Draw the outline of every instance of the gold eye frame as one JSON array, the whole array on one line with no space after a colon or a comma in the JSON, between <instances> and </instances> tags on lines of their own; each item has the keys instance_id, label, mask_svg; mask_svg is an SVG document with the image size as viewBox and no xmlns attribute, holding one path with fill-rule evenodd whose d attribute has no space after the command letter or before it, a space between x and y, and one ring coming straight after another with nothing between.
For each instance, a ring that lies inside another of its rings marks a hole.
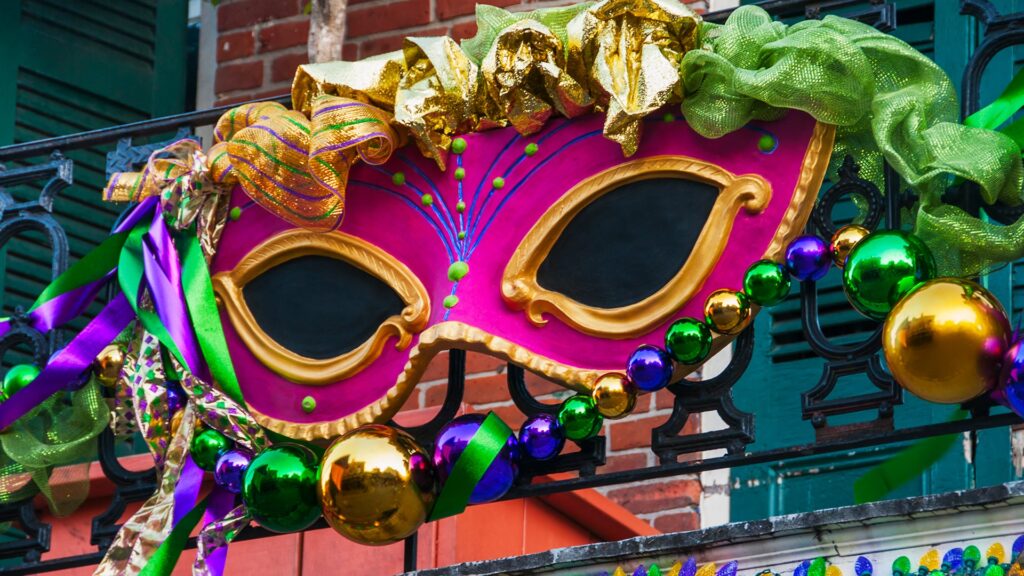
<instances>
[{"instance_id":1,"label":"gold eye frame","mask_svg":"<svg viewBox=\"0 0 1024 576\"><path fill-rule=\"evenodd\" d=\"M332 383L356 374L377 359L389 338L397 338L396 349L403 350L409 347L413 335L422 331L426 326L430 311L429 299L425 288L411 270L379 248L359 238L338 232L317 233L294 229L273 236L254 248L232 271L217 274L212 278L215 291L240 337L252 353L270 370L291 381L302 384L317 385ZM386 319L369 339L355 349L333 358L315 359L299 355L279 344L263 331L248 308L242 290L246 284L266 271L286 262L304 256L324 256L344 261L379 279L393 289L405 305L401 312Z\"/></svg>"},{"instance_id":2,"label":"gold eye frame","mask_svg":"<svg viewBox=\"0 0 1024 576\"><path fill-rule=\"evenodd\" d=\"M753 174L737 176L719 166L686 156L657 156L627 162L586 179L571 189L552 205L527 234L513 254L504 272L501 289L505 300L515 308L524 310L532 323L538 326L546 323L545 314L552 314L579 331L598 336L616 339L632 338L645 334L664 321L700 290L727 245L736 215L741 207L751 214L758 214L768 206L772 196L771 186L763 177ZM657 292L634 304L610 309L584 305L562 294L545 289L537 282L537 271L562 233L575 216L593 201L625 184L654 178L683 178L709 184L719 189L719 193L691 253L682 268Z\"/></svg>"}]
</instances>

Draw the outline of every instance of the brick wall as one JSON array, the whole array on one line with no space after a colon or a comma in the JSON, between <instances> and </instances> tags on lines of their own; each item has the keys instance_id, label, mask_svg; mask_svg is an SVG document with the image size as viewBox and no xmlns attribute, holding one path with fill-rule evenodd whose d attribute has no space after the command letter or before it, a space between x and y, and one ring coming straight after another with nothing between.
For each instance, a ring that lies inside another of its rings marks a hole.
<instances>
[{"instance_id":1,"label":"brick wall","mask_svg":"<svg viewBox=\"0 0 1024 576\"><path fill-rule=\"evenodd\" d=\"M214 101L217 105L288 94L295 68L305 62L309 19L302 11L307 0L222 0L217 7L217 32ZM399 49L405 36L448 35L458 40L473 36L476 31L474 16L475 0L350 0L344 58L357 59ZM665 480L613 487L600 490L663 532L700 528L701 483L697 476L683 476ZM656 464L649 450L652 427L664 422L671 410L672 394L664 392L643 396L633 415L625 420L606 422L603 433L608 438L608 460L603 472ZM471 353L467 360L467 384L465 398L468 411L494 411L515 429L525 419L509 398L502 362ZM412 410L439 406L444 401L447 355L439 356L405 408ZM528 373L526 378L531 392L543 401L556 404L571 393ZM488 0L493 4L515 10L568 4L562 1L524 2L520 0ZM693 7L703 11L705 2L692 2ZM687 431L697 426L691 419Z\"/></svg>"},{"instance_id":2,"label":"brick wall","mask_svg":"<svg viewBox=\"0 0 1024 576\"><path fill-rule=\"evenodd\" d=\"M295 67L306 62L306 44L309 28L309 18L302 9L309 0L222 0L217 6L217 65L214 87L216 105L221 105L289 93ZM448 35L457 40L472 37L476 31L474 13L476 0L349 0L346 40L344 55L348 61L400 49L404 37ZM520 0L487 0L490 4L516 10L571 4L562 0L531 2ZM689 4L702 12L707 2L695 0Z\"/></svg>"}]
</instances>

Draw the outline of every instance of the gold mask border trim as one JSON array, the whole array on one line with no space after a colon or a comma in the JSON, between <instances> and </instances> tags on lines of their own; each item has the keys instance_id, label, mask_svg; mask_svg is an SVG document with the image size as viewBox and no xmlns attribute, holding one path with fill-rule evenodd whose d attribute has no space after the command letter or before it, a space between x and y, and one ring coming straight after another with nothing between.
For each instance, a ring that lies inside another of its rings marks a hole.
<instances>
[{"instance_id":1,"label":"gold mask border trim","mask_svg":"<svg viewBox=\"0 0 1024 576\"><path fill-rule=\"evenodd\" d=\"M342 419L309 423L295 423L268 416L251 407L250 411L259 424L266 428L289 437L306 440L327 439L341 435L362 425L388 420L396 414L419 382L433 357L439 353L456 347L470 351L480 352L513 363L550 380L566 383L567 388L586 394L595 380L603 371L578 368L559 363L506 340L460 322L444 322L426 329L420 334L418 343L411 350L409 359L395 383L380 400ZM811 194L816 195L825 177L835 133L834 125L817 123L806 151L797 185L791 202L764 256L778 261L787 245L803 232L814 204L808 200ZM729 345L736 336L715 334L712 347L712 356ZM701 366L677 365L673 375L673 382L677 382ZM752 316L758 312L756 305L752 310Z\"/></svg>"},{"instance_id":2,"label":"gold mask border trim","mask_svg":"<svg viewBox=\"0 0 1024 576\"><path fill-rule=\"evenodd\" d=\"M511 306L525 311L531 323L538 327L546 324L545 314L553 315L575 329L591 335L617 339L635 338L644 334L665 321L679 309L680 302L687 302L702 288L729 241L736 215L741 208L752 214L758 214L768 206L772 196L771 185L762 177L755 174L736 175L716 164L683 155L661 155L629 161L587 178L568 191L548 209L526 235L514 252L504 271L501 288L504 299ZM670 280L653 294L633 304L616 308L600 308L580 303L567 296L541 287L536 278L538 269L570 222L588 205L621 185L661 177L685 177L717 187L719 192L695 244L685 263Z\"/></svg>"},{"instance_id":3,"label":"gold mask border trim","mask_svg":"<svg viewBox=\"0 0 1024 576\"><path fill-rule=\"evenodd\" d=\"M358 373L379 357L388 339L397 338L396 349L404 350L412 343L412 336L425 328L429 319L430 305L426 289L412 271L379 248L359 238L339 232L321 233L292 229L273 236L250 251L233 270L213 275L213 287L240 338L259 361L276 374L299 384L318 385L332 383ZM344 354L326 359L316 359L305 357L282 346L263 331L248 308L242 290L247 283L273 267L297 258L311 255L324 256L342 260L381 280L394 290L406 305L401 312L386 319L363 344Z\"/></svg>"}]
</instances>

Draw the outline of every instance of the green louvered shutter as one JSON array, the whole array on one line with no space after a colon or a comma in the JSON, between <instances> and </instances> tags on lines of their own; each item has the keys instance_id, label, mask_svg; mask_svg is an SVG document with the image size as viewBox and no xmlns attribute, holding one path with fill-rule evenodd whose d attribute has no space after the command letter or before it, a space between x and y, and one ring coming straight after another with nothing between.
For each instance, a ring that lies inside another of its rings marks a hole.
<instances>
[{"instance_id":1,"label":"green louvered shutter","mask_svg":"<svg viewBox=\"0 0 1024 576\"><path fill-rule=\"evenodd\" d=\"M0 6L0 145L68 134L182 112L186 103L187 0L74 0L4 0ZM121 207L100 202L100 193L105 182L105 154L112 146L70 151L65 154L74 161L74 184L60 193L55 203L55 214L68 236L72 263L106 237ZM4 316L18 306L28 307L50 279L50 248L42 238L26 234L8 244L4 261L2 301ZM26 186L10 190L17 200L35 198L39 188ZM31 163L44 162L46 158L32 158Z\"/></svg>"},{"instance_id":2,"label":"green louvered shutter","mask_svg":"<svg viewBox=\"0 0 1024 576\"><path fill-rule=\"evenodd\" d=\"M751 365L733 392L738 408L756 413L756 443L748 449L759 450L814 442L812 423L801 419L801 393L811 389L821 376L823 360L816 357L805 341L800 324L800 301L795 289L787 301L773 309L762 311L755 322L756 348ZM733 469L731 483L731 520L738 521L853 504L852 485L867 469L897 453L905 444L864 449L850 452ZM975 23L942 0L889 1L898 7L896 35L939 63L958 86L977 32ZM918 480L889 495L893 498L941 492L1003 482L1013 478L1007 429L980 431L976 462L968 462L960 442ZM850 308L843 294L840 275L835 269L818 284L821 323L824 333L838 343L862 341L875 326ZM905 404L896 408L896 426L901 428L946 420L955 407L928 403L904 394ZM991 64L983 91L983 101L990 101L1009 77L1010 54ZM841 378L830 398L856 395L876 390L863 376ZM1010 304L1010 269L986 279L1003 302ZM1024 268L1019 264L1014 267L1015 313L1024 308ZM872 412L830 418L830 424L844 424L872 419ZM839 222L856 214L851 204L833 214ZM1014 0L1002 0L1000 8L1006 13L1014 11ZM1007 74L999 74L1000 66L1007 68Z\"/></svg>"}]
</instances>

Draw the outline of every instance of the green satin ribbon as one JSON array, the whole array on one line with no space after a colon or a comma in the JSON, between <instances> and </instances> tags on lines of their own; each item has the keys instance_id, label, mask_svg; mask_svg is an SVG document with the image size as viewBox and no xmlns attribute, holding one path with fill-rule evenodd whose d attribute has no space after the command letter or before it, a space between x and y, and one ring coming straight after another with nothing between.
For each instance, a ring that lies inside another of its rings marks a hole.
<instances>
[{"instance_id":1,"label":"green satin ribbon","mask_svg":"<svg viewBox=\"0 0 1024 576\"><path fill-rule=\"evenodd\" d=\"M1024 107L1024 70L1017 73L998 98L988 105L966 118L963 124L973 127L995 130ZM1018 136L1024 136L1024 119L1012 123L1000 131L1012 137L1020 145L1024 143Z\"/></svg>"},{"instance_id":2,"label":"green satin ribbon","mask_svg":"<svg viewBox=\"0 0 1024 576\"><path fill-rule=\"evenodd\" d=\"M30 311L45 302L65 293L99 280L116 267L120 253L129 233L123 232L111 236L73 265L45 288L33 304Z\"/></svg>"},{"instance_id":3,"label":"green satin ribbon","mask_svg":"<svg viewBox=\"0 0 1024 576\"><path fill-rule=\"evenodd\" d=\"M144 568L140 571L139 576L170 576L179 558L187 543L190 534L202 517L208 504L209 496L202 500L184 517L178 523L149 559Z\"/></svg>"},{"instance_id":4,"label":"green satin ribbon","mask_svg":"<svg viewBox=\"0 0 1024 576\"><path fill-rule=\"evenodd\" d=\"M457 461L444 485L431 513L429 522L458 514L465 510L473 491L485 473L513 433L512 430L492 411L484 420Z\"/></svg>"},{"instance_id":5,"label":"green satin ribbon","mask_svg":"<svg viewBox=\"0 0 1024 576\"><path fill-rule=\"evenodd\" d=\"M246 407L227 346L208 268L196 235L189 232L180 249L182 256L182 282L187 305L201 350L215 382L231 399Z\"/></svg>"},{"instance_id":6,"label":"green satin ribbon","mask_svg":"<svg viewBox=\"0 0 1024 576\"><path fill-rule=\"evenodd\" d=\"M881 500L894 490L922 475L930 467L937 462L955 445L959 433L927 438L917 442L869 470L854 482L854 496L856 504L861 504ZM964 419L969 415L966 411L958 409L949 418L950 422Z\"/></svg>"}]
</instances>

